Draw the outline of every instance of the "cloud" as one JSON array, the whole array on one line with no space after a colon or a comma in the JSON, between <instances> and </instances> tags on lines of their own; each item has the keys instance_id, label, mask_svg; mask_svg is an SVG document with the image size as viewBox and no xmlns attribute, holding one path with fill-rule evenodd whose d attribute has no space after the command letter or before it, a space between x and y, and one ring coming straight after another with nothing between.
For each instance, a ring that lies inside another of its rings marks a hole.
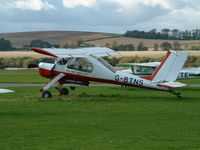
<instances>
[{"instance_id":1,"label":"cloud","mask_svg":"<svg viewBox=\"0 0 200 150\"><path fill-rule=\"evenodd\" d=\"M153 7L157 5L158 6L160 6L166 9L169 9L170 8L170 4L169 4L168 0L108 0L109 2L116 3L124 7L130 8L134 7L139 4L143 4L149 6L153 6Z\"/></svg>"},{"instance_id":2,"label":"cloud","mask_svg":"<svg viewBox=\"0 0 200 150\"><path fill-rule=\"evenodd\" d=\"M149 30L153 28L161 29L162 28L178 28L184 30L184 29L199 28L200 24L200 0L128 0L0 0L0 13L4 15L0 15L0 24L3 28L0 28L0 32L4 32L6 28L13 31L28 30L53 30L81 30L94 31L115 32L122 33L128 30L132 30L136 29L141 30ZM57 11L40 11L43 10L56 10ZM1 25L3 21L4 26Z\"/></svg>"},{"instance_id":3,"label":"cloud","mask_svg":"<svg viewBox=\"0 0 200 150\"><path fill-rule=\"evenodd\" d=\"M95 4L95 1L97 0L63 0L63 6L67 8L73 8L79 6L90 7Z\"/></svg>"},{"instance_id":4,"label":"cloud","mask_svg":"<svg viewBox=\"0 0 200 150\"><path fill-rule=\"evenodd\" d=\"M56 9L56 7L55 6L50 4L46 1L38 0L18 0L14 1L6 2L5 6L9 8L15 8L25 10L31 10L36 11L43 10Z\"/></svg>"}]
</instances>

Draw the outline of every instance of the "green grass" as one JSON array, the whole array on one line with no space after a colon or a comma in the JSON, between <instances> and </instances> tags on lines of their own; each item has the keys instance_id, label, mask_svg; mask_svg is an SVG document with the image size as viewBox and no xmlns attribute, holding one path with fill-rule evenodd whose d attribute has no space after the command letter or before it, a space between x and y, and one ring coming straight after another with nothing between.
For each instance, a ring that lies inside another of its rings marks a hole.
<instances>
[{"instance_id":1,"label":"green grass","mask_svg":"<svg viewBox=\"0 0 200 150\"><path fill-rule=\"evenodd\" d=\"M0 83L46 83L50 80L46 78L40 76L37 70L0 70ZM200 84L200 79L185 79L183 80L178 80L178 82L182 82L188 84ZM91 82L97 84L99 84L96 82Z\"/></svg>"},{"instance_id":2,"label":"green grass","mask_svg":"<svg viewBox=\"0 0 200 150\"><path fill-rule=\"evenodd\" d=\"M200 84L200 78L198 79L186 79L178 80L178 82L181 82L187 84Z\"/></svg>"},{"instance_id":3,"label":"green grass","mask_svg":"<svg viewBox=\"0 0 200 150\"><path fill-rule=\"evenodd\" d=\"M39 87L29 88L19 87L21 88L10 88L17 91L15 93L1 94L0 97L0 149L5 150L95 150L184 150L198 150L200 147L200 93L199 95L200 88L182 88L183 98L179 99L169 93L151 90L132 88L108 87L87 87L79 88L74 91L70 91L70 96L59 96L57 92L53 89L53 99L46 99L40 98Z\"/></svg>"},{"instance_id":4,"label":"green grass","mask_svg":"<svg viewBox=\"0 0 200 150\"><path fill-rule=\"evenodd\" d=\"M0 83L44 83L48 81L49 80L40 76L37 70L0 70Z\"/></svg>"}]
</instances>

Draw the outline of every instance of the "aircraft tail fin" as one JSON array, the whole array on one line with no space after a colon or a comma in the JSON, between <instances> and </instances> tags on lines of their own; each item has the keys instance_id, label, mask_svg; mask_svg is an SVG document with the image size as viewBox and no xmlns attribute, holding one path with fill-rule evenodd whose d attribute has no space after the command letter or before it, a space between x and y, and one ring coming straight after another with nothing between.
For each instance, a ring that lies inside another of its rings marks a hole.
<instances>
[{"instance_id":1,"label":"aircraft tail fin","mask_svg":"<svg viewBox=\"0 0 200 150\"><path fill-rule=\"evenodd\" d=\"M168 51L167 55L166 56L160 64L156 69L152 75L150 76L142 77L145 79L150 80L156 82L160 82L167 81L171 82L176 80L178 75L184 64L188 56L188 54L187 52L179 51Z\"/></svg>"}]
</instances>

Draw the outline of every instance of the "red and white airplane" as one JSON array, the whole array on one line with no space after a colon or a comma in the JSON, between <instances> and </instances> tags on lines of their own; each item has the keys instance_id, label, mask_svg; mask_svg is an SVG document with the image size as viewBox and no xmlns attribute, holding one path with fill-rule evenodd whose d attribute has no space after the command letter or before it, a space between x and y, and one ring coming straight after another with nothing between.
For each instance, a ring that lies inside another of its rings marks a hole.
<instances>
[{"instance_id":1,"label":"red and white airplane","mask_svg":"<svg viewBox=\"0 0 200 150\"><path fill-rule=\"evenodd\" d=\"M104 61L101 57L115 55L119 54L118 53L108 48L102 47L93 47L91 48L67 49L43 48L45 49L34 48L30 49L38 53L39 53L55 57L57 58L54 64L41 62L39 65L39 72L41 76L45 77L50 78L50 82L45 85L40 91L43 92L42 97L47 98L52 97L51 92L47 90L55 84L58 83L55 87L59 90L60 94L67 95L69 92L67 88L62 88L62 84L68 83L84 85L88 86L90 81L102 82L107 83L122 85L144 88L155 89L155 90L168 91L178 96L176 97L181 97L181 94L179 92L175 92L174 88L182 87L186 85L175 81L188 56L188 52L172 51L168 51L166 56L157 68L152 75L148 76L140 77L136 75L115 70L111 65ZM75 87L71 87L72 91Z\"/></svg>"}]
</instances>

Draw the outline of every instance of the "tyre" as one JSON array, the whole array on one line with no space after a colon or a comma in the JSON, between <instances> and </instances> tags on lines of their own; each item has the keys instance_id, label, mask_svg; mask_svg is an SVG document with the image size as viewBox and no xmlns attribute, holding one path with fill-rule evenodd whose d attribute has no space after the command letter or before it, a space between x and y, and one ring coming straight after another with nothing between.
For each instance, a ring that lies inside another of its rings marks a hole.
<instances>
[{"instance_id":1,"label":"tyre","mask_svg":"<svg viewBox=\"0 0 200 150\"><path fill-rule=\"evenodd\" d=\"M75 90L77 88L73 86L70 86L70 87L71 90Z\"/></svg>"},{"instance_id":2,"label":"tyre","mask_svg":"<svg viewBox=\"0 0 200 150\"><path fill-rule=\"evenodd\" d=\"M51 92L49 91L45 91L42 93L42 97L45 98L51 98L52 96Z\"/></svg>"},{"instance_id":3,"label":"tyre","mask_svg":"<svg viewBox=\"0 0 200 150\"><path fill-rule=\"evenodd\" d=\"M68 95L69 94L69 90L66 88L62 88L60 91L60 95Z\"/></svg>"}]
</instances>

